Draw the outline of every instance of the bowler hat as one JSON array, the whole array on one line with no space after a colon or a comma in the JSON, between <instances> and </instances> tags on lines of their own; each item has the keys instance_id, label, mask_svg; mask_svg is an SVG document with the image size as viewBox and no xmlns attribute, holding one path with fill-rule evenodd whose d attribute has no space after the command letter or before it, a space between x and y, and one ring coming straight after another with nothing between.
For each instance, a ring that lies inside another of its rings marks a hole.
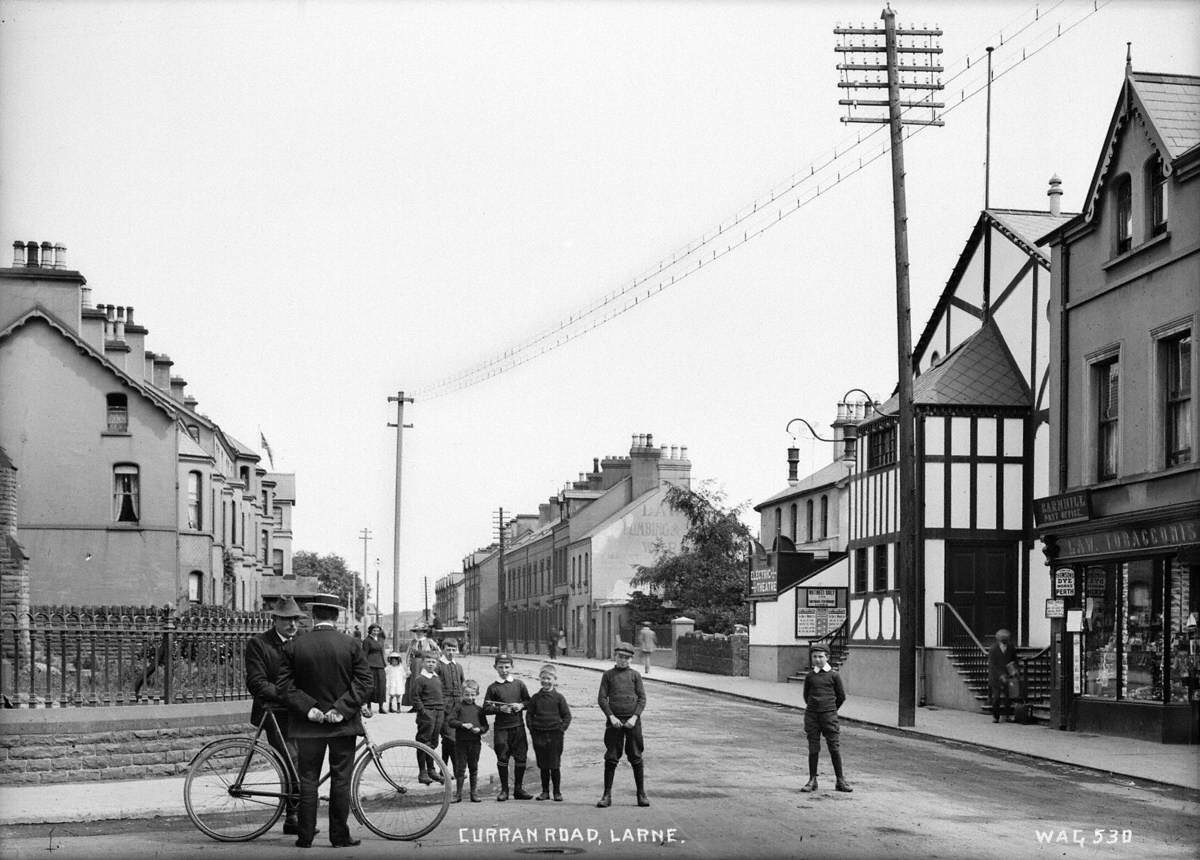
<instances>
[{"instance_id":1,"label":"bowler hat","mask_svg":"<svg viewBox=\"0 0 1200 860\"><path fill-rule=\"evenodd\" d=\"M829 647L823 644L819 643L814 644L810 645L810 654L819 652L823 652L828 655L830 651Z\"/></svg>"},{"instance_id":2,"label":"bowler hat","mask_svg":"<svg viewBox=\"0 0 1200 860\"><path fill-rule=\"evenodd\" d=\"M306 613L301 609L292 596L288 595L279 599L271 610L269 610L269 614L276 617L293 618L303 617Z\"/></svg>"},{"instance_id":3,"label":"bowler hat","mask_svg":"<svg viewBox=\"0 0 1200 860\"><path fill-rule=\"evenodd\" d=\"M342 606L335 603L316 601L308 603L310 610L316 608L321 608L338 612L342 611Z\"/></svg>"},{"instance_id":4,"label":"bowler hat","mask_svg":"<svg viewBox=\"0 0 1200 860\"><path fill-rule=\"evenodd\" d=\"M623 641L618 643L614 649L614 653L625 653L632 656L635 652L633 646L626 642Z\"/></svg>"}]
</instances>

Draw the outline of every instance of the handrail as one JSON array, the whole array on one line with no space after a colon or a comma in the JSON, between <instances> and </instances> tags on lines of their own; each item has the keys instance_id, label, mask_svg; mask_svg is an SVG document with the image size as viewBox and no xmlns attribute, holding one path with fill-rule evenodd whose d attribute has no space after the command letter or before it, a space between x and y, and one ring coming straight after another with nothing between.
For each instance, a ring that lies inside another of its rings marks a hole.
<instances>
[{"instance_id":1,"label":"handrail","mask_svg":"<svg viewBox=\"0 0 1200 860\"><path fill-rule=\"evenodd\" d=\"M935 601L933 605L948 609L975 643L981 652L986 655L988 651L974 634L961 616L954 607L946 603L939 601Z\"/></svg>"}]
</instances>

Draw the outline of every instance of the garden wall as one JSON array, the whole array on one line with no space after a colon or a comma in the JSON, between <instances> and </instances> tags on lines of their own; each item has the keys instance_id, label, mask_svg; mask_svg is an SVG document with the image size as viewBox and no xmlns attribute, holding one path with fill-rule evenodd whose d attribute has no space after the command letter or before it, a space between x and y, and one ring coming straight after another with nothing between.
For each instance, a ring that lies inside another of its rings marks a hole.
<instances>
[{"instance_id":1,"label":"garden wall","mask_svg":"<svg viewBox=\"0 0 1200 860\"><path fill-rule=\"evenodd\" d=\"M697 633L693 632L682 635L675 640L676 665L678 669L725 675L749 676L749 637L744 634L729 635Z\"/></svg>"}]
</instances>

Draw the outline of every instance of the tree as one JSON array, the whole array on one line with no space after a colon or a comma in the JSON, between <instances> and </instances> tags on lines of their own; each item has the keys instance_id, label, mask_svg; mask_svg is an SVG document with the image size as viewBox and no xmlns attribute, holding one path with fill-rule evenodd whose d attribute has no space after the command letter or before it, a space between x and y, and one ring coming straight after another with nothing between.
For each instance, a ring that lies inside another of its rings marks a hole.
<instances>
[{"instance_id":1,"label":"tree","mask_svg":"<svg viewBox=\"0 0 1200 860\"><path fill-rule=\"evenodd\" d=\"M362 611L364 607L365 588L361 575L354 579L355 573L347 568L345 560L337 554L322 555L307 551L297 551L293 556L293 570L296 576L316 577L319 588L324 592L337 596L339 602L348 609L352 605ZM355 587L355 599L353 604L350 599L352 582Z\"/></svg>"},{"instance_id":2,"label":"tree","mask_svg":"<svg viewBox=\"0 0 1200 860\"><path fill-rule=\"evenodd\" d=\"M664 607L662 600L656 594L647 594L640 590L635 590L629 596L630 619L635 628L640 625L643 621L647 621L656 626L668 623L672 617L672 611Z\"/></svg>"},{"instance_id":3,"label":"tree","mask_svg":"<svg viewBox=\"0 0 1200 860\"><path fill-rule=\"evenodd\" d=\"M640 566L631 583L635 586L650 586L663 603L675 606L695 619L699 629L709 632L732 632L734 623L748 623L749 609L746 599L746 572L750 531L739 519L744 507L726 508L724 494L706 482L697 490L674 486L668 488L666 502L670 508L684 515L689 524L678 553L667 550L660 543L658 558L653 565Z\"/></svg>"}]
</instances>

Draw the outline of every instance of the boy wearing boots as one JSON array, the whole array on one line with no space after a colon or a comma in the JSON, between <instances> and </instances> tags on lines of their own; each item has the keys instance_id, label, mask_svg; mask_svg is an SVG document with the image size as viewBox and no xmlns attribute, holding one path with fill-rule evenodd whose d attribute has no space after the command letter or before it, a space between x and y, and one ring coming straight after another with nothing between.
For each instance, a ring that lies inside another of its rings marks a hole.
<instances>
[{"instance_id":1,"label":"boy wearing boots","mask_svg":"<svg viewBox=\"0 0 1200 860\"><path fill-rule=\"evenodd\" d=\"M524 801L533 797L523 789L528 743L521 712L527 707L531 697L523 682L511 675L512 659L508 654L498 653L494 662L498 680L489 685L485 695L484 714L495 715L493 742L501 788L496 800L503 802L509 799L508 758L512 758L514 763L513 798Z\"/></svg>"},{"instance_id":2,"label":"boy wearing boots","mask_svg":"<svg viewBox=\"0 0 1200 860\"><path fill-rule=\"evenodd\" d=\"M602 796L596 805L599 809L611 806L611 790L616 769L623 751L631 766L634 774L638 807L650 806L644 787L642 724L640 718L646 703L644 688L641 676L629 666L635 650L629 643L620 642L614 651L616 665L602 674L597 702L608 722L604 733L605 751L604 787Z\"/></svg>"},{"instance_id":3,"label":"boy wearing boots","mask_svg":"<svg viewBox=\"0 0 1200 860\"><path fill-rule=\"evenodd\" d=\"M481 747L481 736L488 731L488 720L481 707L474 702L480 690L475 680L467 680L463 683L461 697L448 718L448 725L456 732L454 747L454 765L456 785L456 792L453 802L461 802L464 779L469 771L469 796L471 802L481 802L477 789L478 783L478 765Z\"/></svg>"},{"instance_id":4,"label":"boy wearing boots","mask_svg":"<svg viewBox=\"0 0 1200 860\"><path fill-rule=\"evenodd\" d=\"M416 716L416 740L436 750L445 714L442 686L437 670L438 655L430 653L424 659L424 665L411 688L411 700ZM418 782L426 785L443 781L440 770L429 754L417 751L416 755L419 769Z\"/></svg>"},{"instance_id":5,"label":"boy wearing boots","mask_svg":"<svg viewBox=\"0 0 1200 860\"><path fill-rule=\"evenodd\" d=\"M464 677L463 666L455 660L459 649L454 639L448 639L443 646L443 651L437 662L437 672L442 685L444 708L444 713L449 717L460 699ZM441 730L441 754L444 761L451 765L455 758L455 730L444 721Z\"/></svg>"},{"instance_id":6,"label":"boy wearing boots","mask_svg":"<svg viewBox=\"0 0 1200 860\"><path fill-rule=\"evenodd\" d=\"M839 741L838 710L846 698L842 681L838 673L828 664L829 650L825 645L818 643L811 646L810 653L813 668L805 677L803 692L805 707L804 727L808 742L809 781L800 791L812 792L818 789L817 775L821 736L824 735L835 774L837 791L849 792L853 790L844 778Z\"/></svg>"},{"instance_id":7,"label":"boy wearing boots","mask_svg":"<svg viewBox=\"0 0 1200 860\"><path fill-rule=\"evenodd\" d=\"M572 716L564 696L557 689L557 670L552 664L545 664L539 672L540 689L533 695L526 713L527 722L541 778L541 793L534 799L541 801L550 799L551 781L553 784L553 800L561 802L561 759L565 732L570 724Z\"/></svg>"}]
</instances>

